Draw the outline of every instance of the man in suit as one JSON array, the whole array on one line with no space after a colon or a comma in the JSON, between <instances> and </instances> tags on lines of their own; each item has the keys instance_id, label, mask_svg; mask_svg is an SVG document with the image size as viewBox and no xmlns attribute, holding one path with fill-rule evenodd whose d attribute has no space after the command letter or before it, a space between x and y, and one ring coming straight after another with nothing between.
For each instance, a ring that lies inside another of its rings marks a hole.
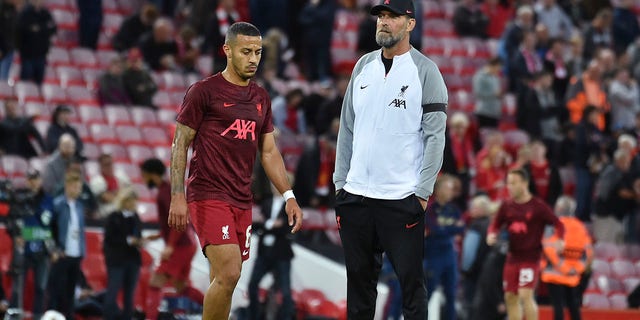
<instances>
[{"instance_id":1,"label":"man in suit","mask_svg":"<svg viewBox=\"0 0 640 320\"><path fill-rule=\"evenodd\" d=\"M84 213L83 203L79 198L82 192L82 182L81 175L75 171L68 171L64 180L64 193L54 199L53 216L54 214L52 229L58 252L54 256L54 262L51 272L53 276L50 280L50 308L62 313L69 319L73 319L73 306L75 287L81 272L80 267L82 259L86 251Z\"/></svg>"}]
</instances>

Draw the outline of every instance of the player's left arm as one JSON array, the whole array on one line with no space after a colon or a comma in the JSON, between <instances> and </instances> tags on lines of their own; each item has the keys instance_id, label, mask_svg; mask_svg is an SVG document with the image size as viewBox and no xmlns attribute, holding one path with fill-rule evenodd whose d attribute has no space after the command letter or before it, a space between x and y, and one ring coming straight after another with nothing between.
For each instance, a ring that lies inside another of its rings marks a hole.
<instances>
[{"instance_id":1,"label":"player's left arm","mask_svg":"<svg viewBox=\"0 0 640 320\"><path fill-rule=\"evenodd\" d=\"M263 167L269 179L280 193L284 195L285 191L292 195L291 186L287 174L282 156L276 145L273 131L262 135L261 134L259 147L260 153L260 159ZM291 197L286 200L286 205L285 209L288 217L288 224L293 227L291 232L294 233L301 229L302 223L302 211L294 197Z\"/></svg>"},{"instance_id":2,"label":"player's left arm","mask_svg":"<svg viewBox=\"0 0 640 320\"><path fill-rule=\"evenodd\" d=\"M442 165L445 142L445 133L447 118L446 112L448 101L448 95L446 86L442 76L438 70L436 65L431 62L431 64L425 64L420 66L424 73L422 77L422 99L421 103L422 110L421 127L422 131L423 153L422 164L419 173L419 180L415 193L425 209L427 202L433 191L435 181Z\"/></svg>"}]
</instances>

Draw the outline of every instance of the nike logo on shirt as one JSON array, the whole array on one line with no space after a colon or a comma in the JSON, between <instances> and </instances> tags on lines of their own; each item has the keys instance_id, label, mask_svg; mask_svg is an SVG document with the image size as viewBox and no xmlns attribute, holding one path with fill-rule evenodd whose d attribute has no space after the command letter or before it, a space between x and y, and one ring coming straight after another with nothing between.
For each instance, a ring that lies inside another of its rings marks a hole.
<instances>
[{"instance_id":1,"label":"nike logo on shirt","mask_svg":"<svg viewBox=\"0 0 640 320\"><path fill-rule=\"evenodd\" d=\"M416 222L412 224L407 224L404 226L408 229L410 229L416 226L419 222Z\"/></svg>"},{"instance_id":2,"label":"nike logo on shirt","mask_svg":"<svg viewBox=\"0 0 640 320\"><path fill-rule=\"evenodd\" d=\"M362 86L361 84L360 89L364 89L368 87L370 85L366 85Z\"/></svg>"},{"instance_id":3,"label":"nike logo on shirt","mask_svg":"<svg viewBox=\"0 0 640 320\"><path fill-rule=\"evenodd\" d=\"M230 107L235 105L235 103L223 103L223 107Z\"/></svg>"}]
</instances>

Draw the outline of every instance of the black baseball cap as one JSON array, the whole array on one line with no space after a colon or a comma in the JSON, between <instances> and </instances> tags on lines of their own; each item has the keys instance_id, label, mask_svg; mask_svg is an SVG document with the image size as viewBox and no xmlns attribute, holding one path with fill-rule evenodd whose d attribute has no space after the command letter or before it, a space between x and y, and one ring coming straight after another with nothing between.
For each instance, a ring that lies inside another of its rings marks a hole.
<instances>
[{"instance_id":1,"label":"black baseball cap","mask_svg":"<svg viewBox=\"0 0 640 320\"><path fill-rule=\"evenodd\" d=\"M386 10L398 15L406 15L412 18L415 18L415 8L412 0L381 0L379 5L377 5L371 8L370 13L372 15L378 15L382 10Z\"/></svg>"}]
</instances>

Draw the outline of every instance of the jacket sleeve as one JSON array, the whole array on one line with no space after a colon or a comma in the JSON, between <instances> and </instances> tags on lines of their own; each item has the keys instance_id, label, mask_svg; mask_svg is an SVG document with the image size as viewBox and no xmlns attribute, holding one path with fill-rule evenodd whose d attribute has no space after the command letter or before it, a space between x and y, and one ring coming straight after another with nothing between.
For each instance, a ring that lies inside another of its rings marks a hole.
<instances>
[{"instance_id":1,"label":"jacket sleeve","mask_svg":"<svg viewBox=\"0 0 640 320\"><path fill-rule=\"evenodd\" d=\"M354 80L361 68L362 58L360 59L353 72L345 94L341 111L340 122L340 126L337 141L336 153L335 170L333 176L333 180L336 190L342 189L346 183L346 178L349 171L352 154L353 140L353 135L355 116L352 97L353 93L353 84Z\"/></svg>"}]
</instances>

